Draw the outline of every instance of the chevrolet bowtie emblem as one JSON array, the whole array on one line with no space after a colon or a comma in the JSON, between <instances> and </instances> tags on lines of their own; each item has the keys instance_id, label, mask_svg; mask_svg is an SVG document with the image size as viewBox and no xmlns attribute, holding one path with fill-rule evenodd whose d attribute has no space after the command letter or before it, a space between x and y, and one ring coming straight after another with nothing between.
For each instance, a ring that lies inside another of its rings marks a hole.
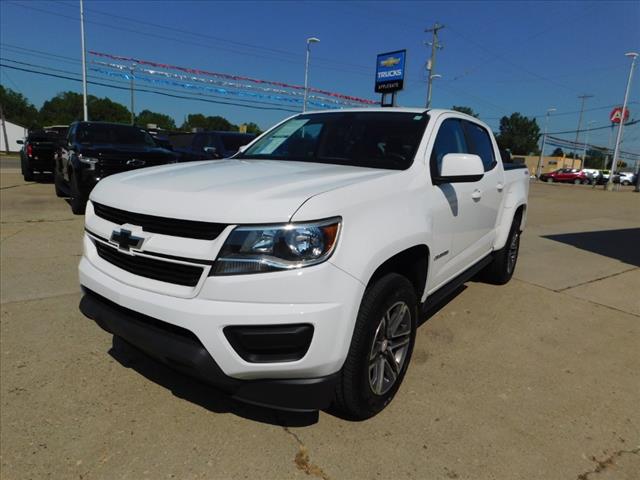
<instances>
[{"instance_id":1,"label":"chevrolet bowtie emblem","mask_svg":"<svg viewBox=\"0 0 640 480\"><path fill-rule=\"evenodd\" d=\"M131 231L124 229L114 230L110 238L111 242L117 244L120 250L128 251L132 248L139 249L144 241L144 238L133 235Z\"/></svg>"}]
</instances>

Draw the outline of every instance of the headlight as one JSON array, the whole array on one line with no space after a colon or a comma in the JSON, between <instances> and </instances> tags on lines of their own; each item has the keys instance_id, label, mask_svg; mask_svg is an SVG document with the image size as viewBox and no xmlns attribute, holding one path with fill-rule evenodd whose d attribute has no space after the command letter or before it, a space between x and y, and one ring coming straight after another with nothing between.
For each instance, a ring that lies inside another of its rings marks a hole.
<instances>
[{"instance_id":1,"label":"headlight","mask_svg":"<svg viewBox=\"0 0 640 480\"><path fill-rule=\"evenodd\" d=\"M223 246L213 267L211 275L225 275L259 273L300 268L321 263L330 257L335 247L341 224L341 218L333 218L320 221L278 225L256 226L241 226L233 230Z\"/></svg>"},{"instance_id":2,"label":"headlight","mask_svg":"<svg viewBox=\"0 0 640 480\"><path fill-rule=\"evenodd\" d=\"M89 169L89 170L93 170L95 168L95 164L99 161L97 158L89 157L79 154L78 156L78 160L83 163L88 165Z\"/></svg>"}]
</instances>

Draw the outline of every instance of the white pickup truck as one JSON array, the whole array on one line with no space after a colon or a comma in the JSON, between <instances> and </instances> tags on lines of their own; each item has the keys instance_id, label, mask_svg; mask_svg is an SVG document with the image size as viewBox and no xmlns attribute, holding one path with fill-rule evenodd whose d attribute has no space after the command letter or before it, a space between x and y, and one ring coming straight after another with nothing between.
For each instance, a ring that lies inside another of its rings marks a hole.
<instances>
[{"instance_id":1,"label":"white pickup truck","mask_svg":"<svg viewBox=\"0 0 640 480\"><path fill-rule=\"evenodd\" d=\"M284 409L313 410L331 406L347 418L365 419L381 411L395 395L407 370L422 312L476 274L495 284L505 284L513 275L526 216L529 174L524 165L503 165L492 131L478 119L453 111L398 108L376 108L298 114L273 127L232 158L147 168L111 176L95 186L87 206L84 251L78 270L84 295L79 308L109 332L177 370L219 386L242 401Z\"/></svg>"}]
</instances>

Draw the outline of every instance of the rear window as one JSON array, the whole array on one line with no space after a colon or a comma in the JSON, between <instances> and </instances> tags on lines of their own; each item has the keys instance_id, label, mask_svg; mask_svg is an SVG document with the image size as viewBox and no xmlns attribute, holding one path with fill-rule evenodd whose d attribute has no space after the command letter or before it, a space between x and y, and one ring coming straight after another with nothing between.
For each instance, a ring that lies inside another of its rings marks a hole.
<instances>
[{"instance_id":1,"label":"rear window","mask_svg":"<svg viewBox=\"0 0 640 480\"><path fill-rule=\"evenodd\" d=\"M76 131L76 138L78 142L86 144L113 144L136 145L145 145L154 146L156 145L152 138L145 130L138 127L125 125L113 124L87 123L89 124L78 124Z\"/></svg>"}]
</instances>

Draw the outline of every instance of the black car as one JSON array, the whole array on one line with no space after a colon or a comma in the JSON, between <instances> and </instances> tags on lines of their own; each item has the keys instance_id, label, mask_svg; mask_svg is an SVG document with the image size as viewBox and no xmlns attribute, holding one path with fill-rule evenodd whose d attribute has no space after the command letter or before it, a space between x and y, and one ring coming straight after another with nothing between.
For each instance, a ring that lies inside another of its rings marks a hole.
<instances>
[{"instance_id":1,"label":"black car","mask_svg":"<svg viewBox=\"0 0 640 480\"><path fill-rule=\"evenodd\" d=\"M159 147L147 131L139 127L123 124L100 122L76 122L70 126L66 140L61 145L56 158L54 175L56 195L63 196L68 193L73 213L78 214L84 213L86 203L92 189L102 178L113 174L149 166L176 163L176 155L169 150Z\"/></svg>"},{"instance_id":2,"label":"black car","mask_svg":"<svg viewBox=\"0 0 640 480\"><path fill-rule=\"evenodd\" d=\"M31 130L24 141L20 140L17 142L23 145L21 152L21 170L25 181L34 181L34 172L54 172L54 158L61 136L58 130L49 129Z\"/></svg>"},{"instance_id":3,"label":"black car","mask_svg":"<svg viewBox=\"0 0 640 480\"><path fill-rule=\"evenodd\" d=\"M238 152L239 148L250 143L255 137L255 135L224 131L206 131L208 132L184 133L169 133L166 138L172 146L174 152L178 153L180 161L191 161L223 158L227 158Z\"/></svg>"}]
</instances>

